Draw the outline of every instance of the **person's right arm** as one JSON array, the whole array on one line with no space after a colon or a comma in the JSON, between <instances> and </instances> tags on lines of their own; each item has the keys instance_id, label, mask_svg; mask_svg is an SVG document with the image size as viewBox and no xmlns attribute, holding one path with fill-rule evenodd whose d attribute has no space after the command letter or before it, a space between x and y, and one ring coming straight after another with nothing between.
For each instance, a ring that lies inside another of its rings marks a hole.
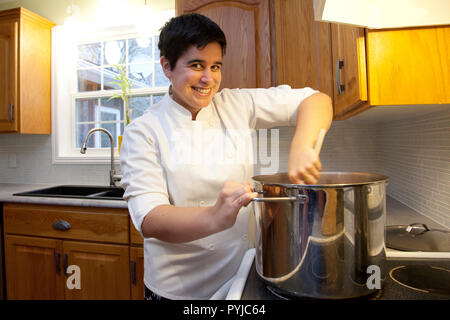
<instances>
[{"instance_id":1,"label":"person's right arm","mask_svg":"<svg viewBox=\"0 0 450 320\"><path fill-rule=\"evenodd\" d=\"M193 241L227 229L234 225L238 213L241 208L248 205L251 200L258 195L252 191L250 186L247 182L239 183L231 181L226 181L223 187L214 206L208 207L179 207L171 205L160 205L152 209L144 218L142 224L142 232L145 237L152 237L167 242L179 243Z\"/></svg>"}]
</instances>

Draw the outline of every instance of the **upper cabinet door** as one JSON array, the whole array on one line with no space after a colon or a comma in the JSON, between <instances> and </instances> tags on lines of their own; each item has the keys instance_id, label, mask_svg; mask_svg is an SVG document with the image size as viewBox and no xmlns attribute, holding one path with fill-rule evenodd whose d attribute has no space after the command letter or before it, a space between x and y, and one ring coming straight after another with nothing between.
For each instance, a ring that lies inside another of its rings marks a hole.
<instances>
[{"instance_id":1,"label":"upper cabinet door","mask_svg":"<svg viewBox=\"0 0 450 320\"><path fill-rule=\"evenodd\" d=\"M273 12L274 28L272 28L275 39L276 50L274 52L276 56L273 60L273 74L276 85L287 84L295 88L302 88L307 86L325 93L332 97L333 93L331 77L331 31L329 23L314 21L314 9L312 0L284 0L282 1L273 1L273 5L271 9Z\"/></svg>"},{"instance_id":2,"label":"upper cabinet door","mask_svg":"<svg viewBox=\"0 0 450 320\"><path fill-rule=\"evenodd\" d=\"M227 39L227 46L226 53L223 60L222 79L221 88L245 88L270 87L271 83L271 66L269 8L269 0L245 0L233 1L229 0L225 1L201 0L176 0L176 15L194 12L200 13L208 17L217 23L221 27L225 34Z\"/></svg>"},{"instance_id":3,"label":"upper cabinet door","mask_svg":"<svg viewBox=\"0 0 450 320\"><path fill-rule=\"evenodd\" d=\"M332 24L331 28L332 36L332 59L333 64L332 68L333 80L333 90L334 112L335 118L339 118L343 116L349 116L355 110L362 111L361 105L369 106L367 103L367 81L366 66L365 43L365 32L364 28L355 27L343 25Z\"/></svg>"},{"instance_id":4,"label":"upper cabinet door","mask_svg":"<svg viewBox=\"0 0 450 320\"><path fill-rule=\"evenodd\" d=\"M381 30L368 30L367 37L369 88L371 105L398 105L421 104L450 104L450 26L434 27Z\"/></svg>"},{"instance_id":5,"label":"upper cabinet door","mask_svg":"<svg viewBox=\"0 0 450 320\"><path fill-rule=\"evenodd\" d=\"M18 22L9 20L9 21L0 22L0 132L11 132L18 131L17 102L17 84L18 39Z\"/></svg>"},{"instance_id":6,"label":"upper cabinet door","mask_svg":"<svg viewBox=\"0 0 450 320\"><path fill-rule=\"evenodd\" d=\"M27 134L51 134L51 29L55 24L35 14L24 8L17 8L0 11L0 133L7 132L15 132Z\"/></svg>"}]
</instances>

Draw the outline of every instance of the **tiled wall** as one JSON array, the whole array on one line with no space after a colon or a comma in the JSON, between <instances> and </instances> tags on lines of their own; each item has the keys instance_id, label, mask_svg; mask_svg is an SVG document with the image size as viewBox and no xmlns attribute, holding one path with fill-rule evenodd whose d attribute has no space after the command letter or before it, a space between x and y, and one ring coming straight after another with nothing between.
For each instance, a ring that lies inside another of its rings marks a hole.
<instances>
[{"instance_id":1,"label":"tiled wall","mask_svg":"<svg viewBox=\"0 0 450 320\"><path fill-rule=\"evenodd\" d=\"M320 157L325 171L362 171L386 174L390 178L387 193L396 199L426 216L450 228L450 107L435 112L415 114L392 121L370 122L348 120L334 122L324 141ZM42 135L0 134L0 183L99 184L104 185L109 183L109 165L74 165L52 164L51 136ZM279 132L280 140L279 171L286 171L290 141L295 128L281 128ZM16 154L17 168L9 168L9 154Z\"/></svg>"},{"instance_id":2,"label":"tiled wall","mask_svg":"<svg viewBox=\"0 0 450 320\"><path fill-rule=\"evenodd\" d=\"M97 164L83 165L82 164L70 165L64 164L52 165L52 155L51 136L45 135L0 134L0 183L37 184L92 184L109 185L109 164ZM16 168L10 168L10 155L15 155L16 159Z\"/></svg>"},{"instance_id":3,"label":"tiled wall","mask_svg":"<svg viewBox=\"0 0 450 320\"><path fill-rule=\"evenodd\" d=\"M450 107L440 111L423 114L419 117L410 116L398 121L387 122L376 127L377 141L377 161L381 170L390 177L390 183L388 189L390 195L396 199L426 216L445 226L450 229Z\"/></svg>"},{"instance_id":4,"label":"tiled wall","mask_svg":"<svg viewBox=\"0 0 450 320\"><path fill-rule=\"evenodd\" d=\"M320 154L323 170L328 171L351 171L378 172L376 135L372 134L375 132L375 128L367 125L362 126L352 124L348 125L345 121L335 121L332 125L325 138ZM286 171L287 167L289 147L294 132L294 128L280 128L280 171Z\"/></svg>"}]
</instances>

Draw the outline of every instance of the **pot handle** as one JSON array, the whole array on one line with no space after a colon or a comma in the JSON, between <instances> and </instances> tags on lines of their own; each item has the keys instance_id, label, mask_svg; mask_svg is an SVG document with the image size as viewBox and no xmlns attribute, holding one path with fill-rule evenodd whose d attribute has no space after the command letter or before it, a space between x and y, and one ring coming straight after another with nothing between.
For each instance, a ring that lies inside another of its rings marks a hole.
<instances>
[{"instance_id":1,"label":"pot handle","mask_svg":"<svg viewBox=\"0 0 450 320\"><path fill-rule=\"evenodd\" d=\"M306 202L308 197L305 195L297 195L299 196L283 197L274 197L260 198L256 198L252 199L252 201L261 202L272 202L285 201L298 202L302 203L302 204Z\"/></svg>"}]
</instances>

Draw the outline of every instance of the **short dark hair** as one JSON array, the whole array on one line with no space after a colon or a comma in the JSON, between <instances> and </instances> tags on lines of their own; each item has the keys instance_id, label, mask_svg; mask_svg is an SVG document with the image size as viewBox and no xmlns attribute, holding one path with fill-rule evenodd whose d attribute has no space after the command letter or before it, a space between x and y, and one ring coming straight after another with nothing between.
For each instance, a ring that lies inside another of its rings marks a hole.
<instances>
[{"instance_id":1,"label":"short dark hair","mask_svg":"<svg viewBox=\"0 0 450 320\"><path fill-rule=\"evenodd\" d=\"M224 33L220 27L215 22L203 15L196 13L190 13L171 18L162 28L159 37L158 47L160 51L160 56L163 56L167 58L170 64L171 69L173 70L179 57L192 45L194 45L198 48L201 49L210 43L217 42L221 45L222 51L222 55L225 55L226 47L226 38Z\"/></svg>"}]
</instances>

